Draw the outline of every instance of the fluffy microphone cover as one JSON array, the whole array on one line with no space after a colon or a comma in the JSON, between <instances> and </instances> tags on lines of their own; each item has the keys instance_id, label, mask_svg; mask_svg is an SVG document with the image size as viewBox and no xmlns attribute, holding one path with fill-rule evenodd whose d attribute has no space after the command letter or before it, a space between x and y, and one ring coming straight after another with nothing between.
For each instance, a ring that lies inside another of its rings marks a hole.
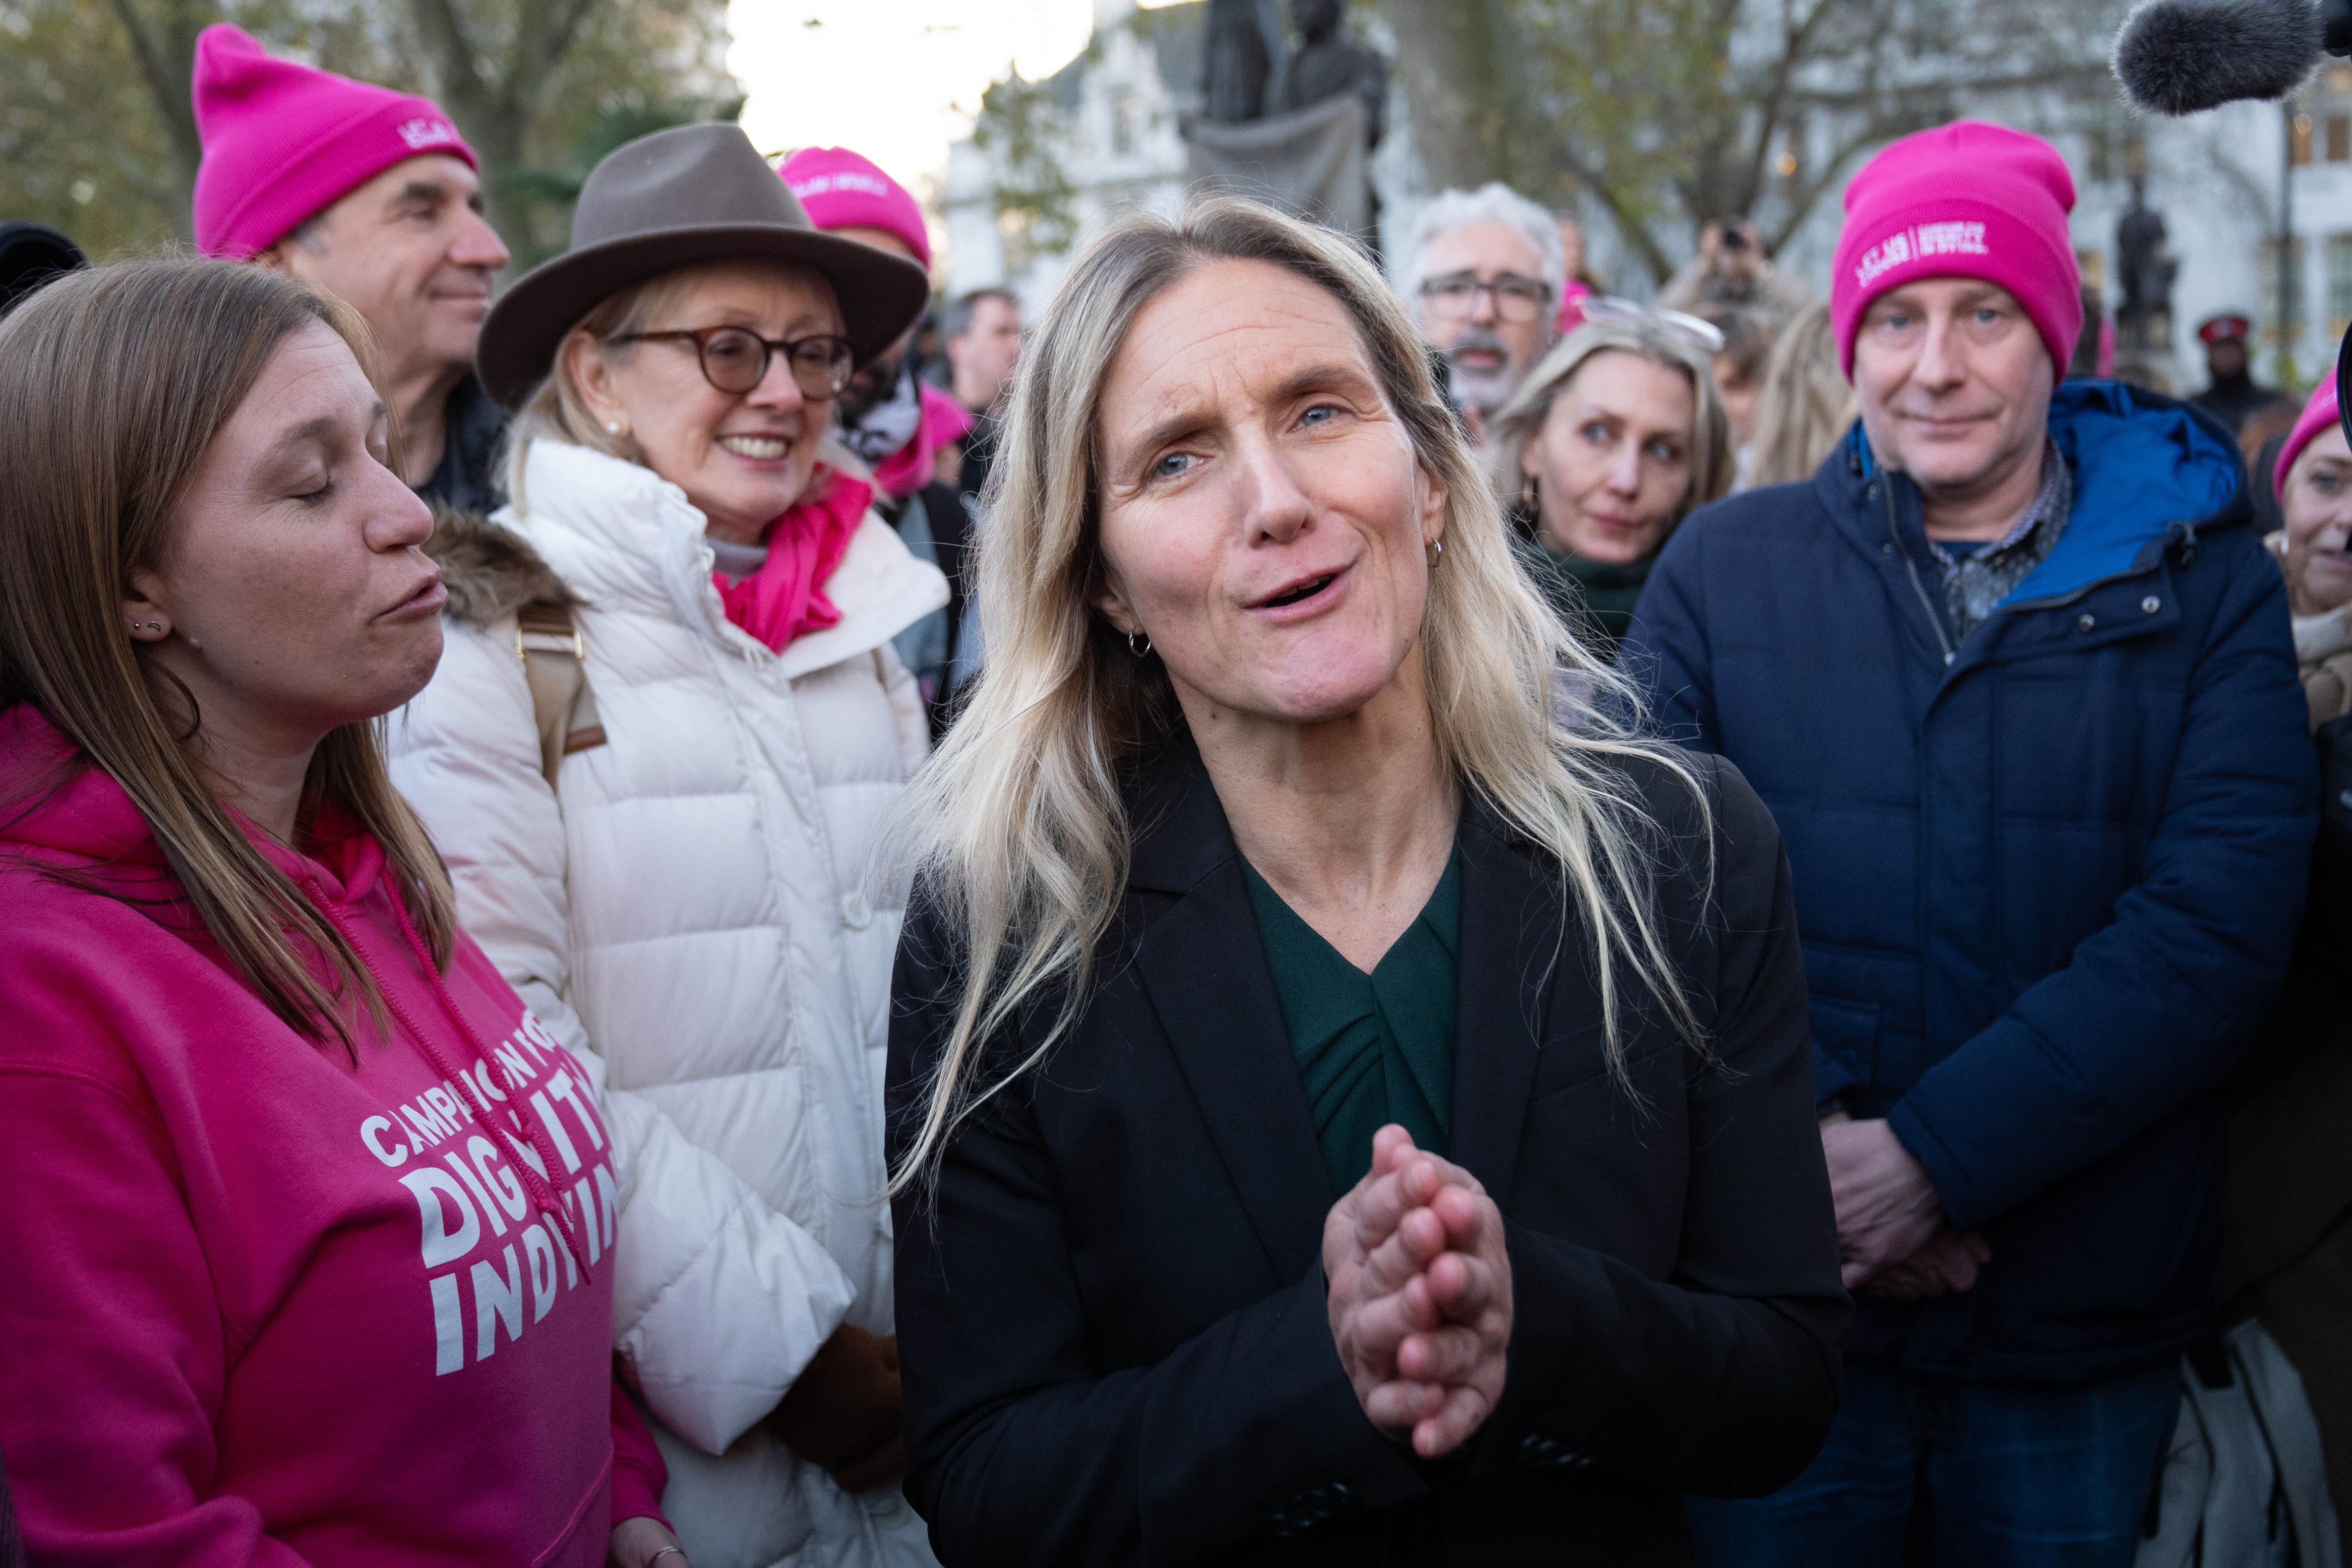
<instances>
[{"instance_id":1,"label":"fluffy microphone cover","mask_svg":"<svg viewBox=\"0 0 2352 1568\"><path fill-rule=\"evenodd\" d=\"M2126 20L2117 37L2113 67L2131 101L2142 110L2178 117L2243 100L2275 100L2293 90L2312 72L2322 47L2322 24L2312 0L2147 0Z\"/></svg>"}]
</instances>

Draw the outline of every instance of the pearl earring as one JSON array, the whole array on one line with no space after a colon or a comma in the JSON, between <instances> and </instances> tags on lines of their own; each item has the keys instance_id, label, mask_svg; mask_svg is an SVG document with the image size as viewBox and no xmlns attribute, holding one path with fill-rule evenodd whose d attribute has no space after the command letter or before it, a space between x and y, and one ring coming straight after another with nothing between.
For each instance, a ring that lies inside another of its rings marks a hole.
<instances>
[{"instance_id":1,"label":"pearl earring","mask_svg":"<svg viewBox=\"0 0 2352 1568\"><path fill-rule=\"evenodd\" d=\"M624 425L618 421L612 421L607 423L605 427L609 433L616 437L621 436L624 432Z\"/></svg>"}]
</instances>

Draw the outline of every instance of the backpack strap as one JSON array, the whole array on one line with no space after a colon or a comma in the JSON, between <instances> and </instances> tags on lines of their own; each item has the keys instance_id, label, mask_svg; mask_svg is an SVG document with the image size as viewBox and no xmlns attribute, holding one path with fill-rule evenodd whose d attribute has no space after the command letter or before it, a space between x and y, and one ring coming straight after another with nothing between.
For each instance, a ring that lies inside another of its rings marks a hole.
<instances>
[{"instance_id":1,"label":"backpack strap","mask_svg":"<svg viewBox=\"0 0 2352 1568\"><path fill-rule=\"evenodd\" d=\"M605 743L606 739L585 674L584 643L569 603L541 601L523 605L517 611L516 650L523 665L540 742L542 773L552 790L564 755Z\"/></svg>"}]
</instances>

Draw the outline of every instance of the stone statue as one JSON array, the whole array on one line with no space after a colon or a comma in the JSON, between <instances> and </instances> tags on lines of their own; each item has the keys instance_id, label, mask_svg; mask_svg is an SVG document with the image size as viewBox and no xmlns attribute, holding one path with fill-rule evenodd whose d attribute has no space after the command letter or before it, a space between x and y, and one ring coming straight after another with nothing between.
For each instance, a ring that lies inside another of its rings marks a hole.
<instances>
[{"instance_id":1,"label":"stone statue","mask_svg":"<svg viewBox=\"0 0 2352 1568\"><path fill-rule=\"evenodd\" d=\"M2141 350L2168 346L2171 331L2171 289L2179 266L2168 253L2168 231L2162 216L2147 205L2144 177L2132 178L2132 201L2117 223L2116 247L2122 300L2116 317L2122 347Z\"/></svg>"},{"instance_id":2,"label":"stone statue","mask_svg":"<svg viewBox=\"0 0 2352 1568\"><path fill-rule=\"evenodd\" d=\"M1378 233L1378 205L1369 171L1370 150L1381 134L1386 88L1386 62L1349 37L1341 26L1341 0L1292 0L1292 13L1305 37L1296 55L1286 47L1276 0L1209 0L1204 47L1204 113L1184 125L1190 183L1196 188L1231 191L1267 202L1281 210L1370 242Z\"/></svg>"},{"instance_id":3,"label":"stone statue","mask_svg":"<svg viewBox=\"0 0 2352 1568\"><path fill-rule=\"evenodd\" d=\"M1301 37L1301 44L1276 84L1271 112L1298 110L1350 91L1359 95L1366 107L1367 147L1378 145L1383 132L1387 90L1387 65L1381 54L1353 39L1344 28L1341 0L1290 0L1290 16Z\"/></svg>"},{"instance_id":4,"label":"stone statue","mask_svg":"<svg viewBox=\"0 0 2352 1568\"><path fill-rule=\"evenodd\" d=\"M1203 55L1203 120L1210 124L1239 124L1261 119L1268 110L1268 87L1286 59L1280 18L1274 13L1274 0L1210 0Z\"/></svg>"}]
</instances>

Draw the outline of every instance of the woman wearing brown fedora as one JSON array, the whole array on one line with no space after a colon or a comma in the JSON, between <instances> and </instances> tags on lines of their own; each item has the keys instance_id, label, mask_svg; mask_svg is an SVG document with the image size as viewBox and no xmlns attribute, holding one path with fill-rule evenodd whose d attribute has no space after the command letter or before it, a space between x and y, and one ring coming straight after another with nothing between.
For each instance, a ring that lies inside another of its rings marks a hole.
<instances>
[{"instance_id":1,"label":"woman wearing brown fedora","mask_svg":"<svg viewBox=\"0 0 2352 1568\"><path fill-rule=\"evenodd\" d=\"M899 1495L899 1405L879 1097L891 962L905 890L867 879L876 832L927 746L923 706L889 639L947 600L946 584L870 511L866 472L826 435L834 401L856 366L889 343L923 308L928 280L915 265L812 228L798 204L737 127L707 123L654 133L610 154L583 187L569 250L511 285L484 325L478 370L488 392L512 409L508 507L489 523L445 521L436 548L451 593L446 654L394 736L395 781L423 814L451 867L461 920L562 1042L600 1065L620 1176L615 1337L672 1470L665 1504L694 1567L929 1563L923 1528Z\"/></svg>"}]
</instances>

